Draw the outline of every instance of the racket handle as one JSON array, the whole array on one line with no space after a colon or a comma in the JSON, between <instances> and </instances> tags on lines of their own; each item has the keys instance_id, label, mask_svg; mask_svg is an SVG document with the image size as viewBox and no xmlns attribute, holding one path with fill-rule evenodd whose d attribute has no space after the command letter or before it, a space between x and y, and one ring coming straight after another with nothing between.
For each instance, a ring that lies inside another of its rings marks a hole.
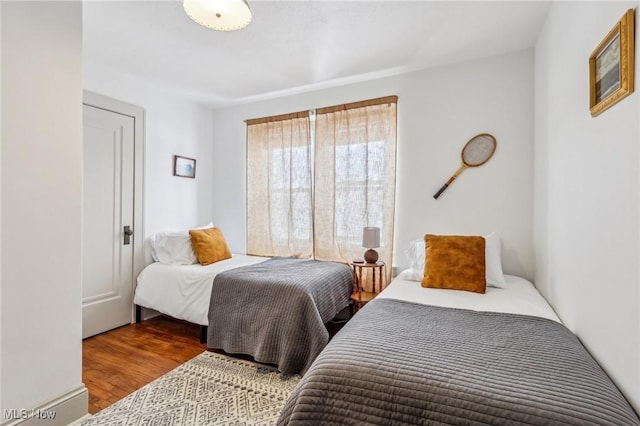
<instances>
[{"instance_id":1,"label":"racket handle","mask_svg":"<svg viewBox=\"0 0 640 426\"><path fill-rule=\"evenodd\" d=\"M438 199L439 196L448 188L449 184L447 183L445 183L441 188L433 197L434 199Z\"/></svg>"}]
</instances>

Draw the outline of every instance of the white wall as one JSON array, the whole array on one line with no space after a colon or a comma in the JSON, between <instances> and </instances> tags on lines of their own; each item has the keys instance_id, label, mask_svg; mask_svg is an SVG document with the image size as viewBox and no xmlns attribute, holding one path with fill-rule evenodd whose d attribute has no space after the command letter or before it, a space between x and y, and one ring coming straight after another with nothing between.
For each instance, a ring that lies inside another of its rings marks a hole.
<instances>
[{"instance_id":1,"label":"white wall","mask_svg":"<svg viewBox=\"0 0 640 426\"><path fill-rule=\"evenodd\" d=\"M211 221L212 195L211 191L213 150L212 139L211 109L179 96L159 87L151 85L140 79L122 74L98 64L85 63L83 65L84 73L84 89L137 105L145 109L146 130L145 141L145 237L160 231L186 229ZM196 179L173 177L173 158L176 154L196 159Z\"/></svg>"},{"instance_id":2,"label":"white wall","mask_svg":"<svg viewBox=\"0 0 640 426\"><path fill-rule=\"evenodd\" d=\"M532 231L533 51L523 52L319 91L214 111L214 126L213 219L221 227L233 251L244 252L246 248L245 219L245 184L246 130L245 119L291 112L390 95L398 95L398 158L396 216L395 263L401 267L408 264L404 251L410 240L422 237L426 233L460 233L479 234L496 231L503 239L503 259L505 271L533 278ZM431 197L460 165L460 151L469 138L480 132L490 132L498 139L498 149L490 162L480 168L466 170L437 201Z\"/></svg>"},{"instance_id":3,"label":"white wall","mask_svg":"<svg viewBox=\"0 0 640 426\"><path fill-rule=\"evenodd\" d=\"M2 84L1 247L1 395L2 424L8 423L4 410L46 408L76 400L75 406L57 407L56 424L65 424L87 413L87 395L81 379L81 249L82 87L81 83L82 7L80 2L53 2L2 2Z\"/></svg>"},{"instance_id":4,"label":"white wall","mask_svg":"<svg viewBox=\"0 0 640 426\"><path fill-rule=\"evenodd\" d=\"M555 309L562 320L580 339L626 395L636 409L640 411L640 356L639 231L640 209L639 196L640 160L639 101L637 91L597 117L591 118L589 111L588 58L595 47L629 8L639 6L637 1L619 2L561 2L553 4L546 23L536 45L535 66L535 165L534 226L536 265L536 284Z\"/></svg>"}]
</instances>

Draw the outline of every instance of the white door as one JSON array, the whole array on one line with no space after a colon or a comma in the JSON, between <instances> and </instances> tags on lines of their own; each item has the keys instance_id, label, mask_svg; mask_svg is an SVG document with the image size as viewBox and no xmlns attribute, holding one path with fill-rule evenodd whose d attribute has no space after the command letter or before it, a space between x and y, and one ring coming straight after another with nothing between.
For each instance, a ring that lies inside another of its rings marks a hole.
<instances>
[{"instance_id":1,"label":"white door","mask_svg":"<svg viewBox=\"0 0 640 426\"><path fill-rule=\"evenodd\" d=\"M91 336L132 322L133 262L133 239L126 230L133 228L134 186L134 119L128 116L83 104L83 240L83 338Z\"/></svg>"}]
</instances>

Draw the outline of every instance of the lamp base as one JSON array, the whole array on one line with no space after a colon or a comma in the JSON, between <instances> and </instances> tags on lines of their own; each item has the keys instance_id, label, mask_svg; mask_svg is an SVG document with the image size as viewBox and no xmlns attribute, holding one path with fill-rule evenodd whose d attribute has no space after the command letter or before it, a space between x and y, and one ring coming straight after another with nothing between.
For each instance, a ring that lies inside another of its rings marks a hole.
<instances>
[{"instance_id":1,"label":"lamp base","mask_svg":"<svg viewBox=\"0 0 640 426\"><path fill-rule=\"evenodd\" d=\"M379 257L377 252L373 249L370 249L365 252L364 256L364 260L368 263L375 263L377 262Z\"/></svg>"}]
</instances>

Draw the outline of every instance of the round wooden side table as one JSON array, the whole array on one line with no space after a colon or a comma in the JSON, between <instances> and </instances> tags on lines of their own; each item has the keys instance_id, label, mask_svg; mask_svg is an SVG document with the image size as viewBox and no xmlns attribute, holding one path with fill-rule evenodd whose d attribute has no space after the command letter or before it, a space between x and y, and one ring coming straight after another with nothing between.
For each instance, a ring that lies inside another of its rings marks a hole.
<instances>
[{"instance_id":1,"label":"round wooden side table","mask_svg":"<svg viewBox=\"0 0 640 426\"><path fill-rule=\"evenodd\" d=\"M352 316L368 302L374 299L384 286L386 278L386 267L385 262L381 261L375 263L355 262L349 264L353 271L354 290L351 296L350 315ZM365 291L363 287L365 279L369 274L371 278L371 291Z\"/></svg>"}]
</instances>

